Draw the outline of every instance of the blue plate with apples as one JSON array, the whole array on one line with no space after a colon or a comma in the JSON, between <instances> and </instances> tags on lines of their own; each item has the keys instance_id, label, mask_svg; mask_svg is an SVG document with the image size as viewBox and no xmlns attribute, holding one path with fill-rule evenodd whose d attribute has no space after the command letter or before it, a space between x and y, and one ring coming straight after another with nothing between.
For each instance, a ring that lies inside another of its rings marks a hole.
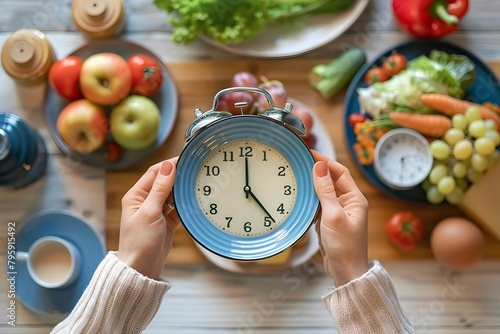
<instances>
[{"instance_id":1,"label":"blue plate with apples","mask_svg":"<svg viewBox=\"0 0 500 334\"><path fill-rule=\"evenodd\" d=\"M126 168L140 162L153 153L165 142L172 130L176 119L178 107L178 95L176 86L171 75L161 59L150 51L134 43L120 39L113 39L109 40L93 40L69 54L85 60L92 55L105 52L117 54L126 60L134 54L143 54L156 60L161 66L163 79L160 90L149 98L155 103L160 112L159 126L154 142L145 148L135 149L129 149L121 148L120 158L115 161L109 159L106 143L91 153L78 152L67 145L62 139L56 125L59 114L71 101L62 97L48 85L45 103L45 112L49 130L58 148L66 155L77 161L107 170L117 170ZM102 106L108 118L115 105ZM108 132L108 141L112 138ZM149 132L144 129L144 133Z\"/></svg>"}]
</instances>

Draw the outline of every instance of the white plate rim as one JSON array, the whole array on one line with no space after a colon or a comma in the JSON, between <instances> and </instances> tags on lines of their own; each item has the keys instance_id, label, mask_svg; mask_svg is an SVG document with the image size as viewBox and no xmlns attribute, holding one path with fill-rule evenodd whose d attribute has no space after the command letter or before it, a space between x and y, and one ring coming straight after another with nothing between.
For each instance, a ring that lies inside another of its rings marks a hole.
<instances>
[{"instance_id":1,"label":"white plate rim","mask_svg":"<svg viewBox=\"0 0 500 334\"><path fill-rule=\"evenodd\" d=\"M359 18L366 8L370 0L358 0L351 7L342 12L334 14L315 15L306 19L306 24L313 27L309 29L304 28L288 35L284 38L275 38L278 27L269 26L266 33L256 37L249 41L237 44L225 44L218 42L203 35L197 37L202 41L217 48L230 53L243 56L274 58L281 58L297 56L314 50L334 40L339 37L351 27ZM328 27L337 27L329 33L325 34L319 34L318 38L311 39L309 35L309 30L314 30ZM270 47L258 47L269 43L275 43ZM304 46L300 40L304 40L308 43Z\"/></svg>"}]
</instances>

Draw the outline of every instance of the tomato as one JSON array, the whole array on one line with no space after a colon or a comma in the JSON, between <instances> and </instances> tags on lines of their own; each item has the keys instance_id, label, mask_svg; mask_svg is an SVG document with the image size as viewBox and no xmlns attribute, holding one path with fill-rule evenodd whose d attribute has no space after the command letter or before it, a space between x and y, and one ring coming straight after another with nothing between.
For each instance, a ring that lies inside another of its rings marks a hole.
<instances>
[{"instance_id":1,"label":"tomato","mask_svg":"<svg viewBox=\"0 0 500 334\"><path fill-rule=\"evenodd\" d=\"M376 67L369 69L365 76L364 79L367 84L370 85L377 82L383 82L389 79L389 75L386 70L382 67Z\"/></svg>"},{"instance_id":2,"label":"tomato","mask_svg":"<svg viewBox=\"0 0 500 334\"><path fill-rule=\"evenodd\" d=\"M123 153L123 150L121 146L114 141L112 140L106 143L106 156L105 156L107 161L113 163L119 161Z\"/></svg>"},{"instance_id":3,"label":"tomato","mask_svg":"<svg viewBox=\"0 0 500 334\"><path fill-rule=\"evenodd\" d=\"M353 126L357 123L360 123L366 120L366 117L360 113L353 113L348 116L348 120L349 125Z\"/></svg>"},{"instance_id":4,"label":"tomato","mask_svg":"<svg viewBox=\"0 0 500 334\"><path fill-rule=\"evenodd\" d=\"M49 84L54 91L63 98L73 101L82 98L83 96L79 86L79 77L83 62L83 60L76 56L68 56L68 57L55 61L49 70L48 79Z\"/></svg>"},{"instance_id":5,"label":"tomato","mask_svg":"<svg viewBox=\"0 0 500 334\"><path fill-rule=\"evenodd\" d=\"M134 54L128 59L128 63L131 69L133 83L131 93L135 95L140 95L150 97L157 93L160 90L163 79L162 68L160 63L155 59L143 54Z\"/></svg>"},{"instance_id":6,"label":"tomato","mask_svg":"<svg viewBox=\"0 0 500 334\"><path fill-rule=\"evenodd\" d=\"M392 216L387 225L387 235L392 243L401 250L406 251L415 249L421 241L424 235L425 227L420 218L410 211L401 211Z\"/></svg>"},{"instance_id":7,"label":"tomato","mask_svg":"<svg viewBox=\"0 0 500 334\"><path fill-rule=\"evenodd\" d=\"M390 55L383 61L382 68L387 72L389 76L393 76L397 74L406 68L407 64L407 60L405 56L399 53L395 53Z\"/></svg>"}]
</instances>

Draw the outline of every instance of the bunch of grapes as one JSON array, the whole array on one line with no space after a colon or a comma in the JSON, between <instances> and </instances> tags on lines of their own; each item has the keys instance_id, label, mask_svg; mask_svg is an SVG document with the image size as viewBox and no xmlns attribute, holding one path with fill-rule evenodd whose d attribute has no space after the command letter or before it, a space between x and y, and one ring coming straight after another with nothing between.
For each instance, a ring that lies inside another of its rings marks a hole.
<instances>
[{"instance_id":1,"label":"bunch of grapes","mask_svg":"<svg viewBox=\"0 0 500 334\"><path fill-rule=\"evenodd\" d=\"M451 204L458 204L467 188L472 184L478 181L486 171L490 169L500 158L500 152L495 149L500 143L500 134L494 121L482 118L480 110L476 108L471 108L464 114L457 114L452 117L452 126L441 138L431 142L430 149L434 159L434 165L423 185L427 199L430 203L437 204L445 200Z\"/></svg>"}]
</instances>

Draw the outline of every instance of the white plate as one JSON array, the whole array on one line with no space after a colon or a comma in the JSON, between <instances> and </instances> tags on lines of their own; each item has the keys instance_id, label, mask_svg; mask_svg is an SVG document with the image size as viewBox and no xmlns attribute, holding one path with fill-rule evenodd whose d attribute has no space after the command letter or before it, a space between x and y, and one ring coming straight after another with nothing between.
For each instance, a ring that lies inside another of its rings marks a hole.
<instances>
[{"instance_id":1,"label":"white plate","mask_svg":"<svg viewBox=\"0 0 500 334\"><path fill-rule=\"evenodd\" d=\"M315 230L315 224L313 224L309 230L309 238L306 245L298 247L292 247L292 251L287 262L280 264L272 265L249 261L250 262L235 261L222 257L211 252L195 242L196 246L207 259L219 267L226 270L237 273L254 274L260 274L281 272L302 265L312 258L319 250L319 243L318 236ZM297 100L289 98L289 102L304 109L309 111L313 117L313 125L310 133L315 135L317 139L315 150L333 159L337 159L333 143L327 130L319 118L309 107Z\"/></svg>"},{"instance_id":2,"label":"white plate","mask_svg":"<svg viewBox=\"0 0 500 334\"><path fill-rule=\"evenodd\" d=\"M332 41L341 35L354 24L361 15L369 2L369 0L357 0L353 5L344 11L336 14L313 15L305 20L303 29L298 30L290 29L286 26L271 26L261 35L247 42L236 44L225 44L217 42L205 36L200 36L201 40L218 48L234 54L249 56L275 58L296 56L311 51L324 45Z\"/></svg>"}]
</instances>

